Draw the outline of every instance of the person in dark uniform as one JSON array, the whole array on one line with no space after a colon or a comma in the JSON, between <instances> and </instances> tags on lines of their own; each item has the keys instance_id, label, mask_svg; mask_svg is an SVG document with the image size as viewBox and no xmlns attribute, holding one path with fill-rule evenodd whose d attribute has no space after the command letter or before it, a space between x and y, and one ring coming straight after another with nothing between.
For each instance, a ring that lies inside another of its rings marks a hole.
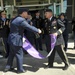
<instances>
[{"instance_id":1,"label":"person in dark uniform","mask_svg":"<svg viewBox=\"0 0 75 75\"><path fill-rule=\"evenodd\" d=\"M63 36L65 45L64 50L67 51L68 41L68 21L65 17L65 13L61 13L59 19L63 22L65 26L65 31L64 29Z\"/></svg>"},{"instance_id":2,"label":"person in dark uniform","mask_svg":"<svg viewBox=\"0 0 75 75\"><path fill-rule=\"evenodd\" d=\"M1 11L0 24L0 33L2 34L0 34L3 39L3 40L5 47L6 53L5 57L7 58L9 55L9 46L7 40L8 40L8 36L10 31L9 24L10 24L10 20L6 18L6 12L5 11Z\"/></svg>"},{"instance_id":3,"label":"person in dark uniform","mask_svg":"<svg viewBox=\"0 0 75 75\"><path fill-rule=\"evenodd\" d=\"M35 47L35 34L32 32L25 29L24 32L24 36L26 36L26 37L31 44ZM28 23L29 24L32 26L33 26L33 22L32 24L31 18L32 18L30 13L28 13L28 18L26 20ZM27 51L24 50L24 53L27 54L28 54Z\"/></svg>"},{"instance_id":4,"label":"person in dark uniform","mask_svg":"<svg viewBox=\"0 0 75 75\"><path fill-rule=\"evenodd\" d=\"M72 22L73 28L74 40L74 50L75 48L75 17L73 17Z\"/></svg>"},{"instance_id":5,"label":"person in dark uniform","mask_svg":"<svg viewBox=\"0 0 75 75\"><path fill-rule=\"evenodd\" d=\"M13 67L13 61L14 57L16 57L17 63L17 73L22 73L26 72L23 68L22 63L23 65L23 47L22 49L23 41L23 34L25 29L30 30L37 33L41 33L41 30L34 27L28 24L26 20L24 19L28 17L28 10L25 8L20 8L19 7L18 12L19 15L12 20L10 26L10 33L8 38L8 42L10 46L10 51L8 59L7 64L4 70L4 72L6 72L10 70L13 70L12 65Z\"/></svg>"},{"instance_id":6,"label":"person in dark uniform","mask_svg":"<svg viewBox=\"0 0 75 75\"><path fill-rule=\"evenodd\" d=\"M55 47L52 53L49 57L48 60L48 65L44 68L49 68L53 67L53 65L55 54L56 50L57 52L61 58L62 60L65 64L64 68L62 69L65 70L68 68L69 64L66 54L62 47L63 42L62 44L63 39L62 34L65 29L65 27L62 21L58 19L57 19L54 17L53 16L52 10L51 9L47 9L45 12L45 16L46 18L44 24L45 24L43 28L44 28L45 40L48 54L50 52L51 48L50 44L51 46L51 36L50 38L49 34L53 34L58 37L57 38L57 39Z\"/></svg>"},{"instance_id":7,"label":"person in dark uniform","mask_svg":"<svg viewBox=\"0 0 75 75\"><path fill-rule=\"evenodd\" d=\"M25 35L31 44L34 46L34 33L25 29ZM28 15L27 22L32 26L33 26L32 19L32 17L30 13Z\"/></svg>"},{"instance_id":8,"label":"person in dark uniform","mask_svg":"<svg viewBox=\"0 0 75 75\"><path fill-rule=\"evenodd\" d=\"M37 10L35 14L35 16L32 20L33 24L36 28L38 28L42 29L43 21L43 20L40 16L40 12ZM35 41L36 49L39 50L43 50L42 47L42 34L38 35L40 34L36 34L35 37Z\"/></svg>"}]
</instances>

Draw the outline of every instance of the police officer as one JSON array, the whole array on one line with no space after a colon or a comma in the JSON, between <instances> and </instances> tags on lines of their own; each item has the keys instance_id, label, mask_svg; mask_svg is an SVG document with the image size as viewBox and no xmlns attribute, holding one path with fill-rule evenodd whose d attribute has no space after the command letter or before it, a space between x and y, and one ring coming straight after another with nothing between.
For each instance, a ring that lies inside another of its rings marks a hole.
<instances>
[{"instance_id":1,"label":"police officer","mask_svg":"<svg viewBox=\"0 0 75 75\"><path fill-rule=\"evenodd\" d=\"M23 39L22 41L24 29L30 30L37 33L41 33L41 30L34 27L28 24L26 20L24 19L28 17L28 10L25 8L19 8L18 11L19 16L15 17L11 22L10 27L10 33L8 39L8 40L10 47L10 52L6 67L5 68L4 72L6 72L10 70L13 70L12 66L14 57L16 57L17 63L17 73L22 73L26 72L23 68L22 63L23 65L23 47L22 49L23 41L22 43Z\"/></svg>"},{"instance_id":2,"label":"police officer","mask_svg":"<svg viewBox=\"0 0 75 75\"><path fill-rule=\"evenodd\" d=\"M5 47L6 53L5 57L7 58L9 55L9 46L7 40L8 40L8 36L10 31L9 24L10 24L10 20L6 18L6 12L5 11L1 11L0 24L0 33L2 34L0 34L3 39L3 40Z\"/></svg>"},{"instance_id":3,"label":"police officer","mask_svg":"<svg viewBox=\"0 0 75 75\"><path fill-rule=\"evenodd\" d=\"M50 68L53 67L54 58L55 56L55 52L57 51L62 60L65 64L64 68L62 69L65 70L67 69L69 65L67 57L65 53L65 52L62 47L62 43L63 39L62 34L65 28L64 24L63 23L63 22L58 19L58 20L54 17L53 16L52 10L51 9L47 9L45 12L45 16L46 18L44 24L45 24L44 27L45 40L46 42L47 51L50 52L51 48L50 43L51 45L51 36L50 38L49 34L53 34L58 37L57 38L57 39L55 47L51 55L49 56L48 61L48 66L47 64L46 68Z\"/></svg>"},{"instance_id":4,"label":"police officer","mask_svg":"<svg viewBox=\"0 0 75 75\"><path fill-rule=\"evenodd\" d=\"M32 19L33 25L37 28L38 28L42 29L43 21L44 20L40 17L40 13L37 9L35 15L36 16ZM42 34L38 35L40 34L36 34L35 37L35 41L36 49L39 50L39 49L42 50Z\"/></svg>"},{"instance_id":5,"label":"police officer","mask_svg":"<svg viewBox=\"0 0 75 75\"><path fill-rule=\"evenodd\" d=\"M65 31L64 29L63 36L65 45L64 50L67 51L68 39L68 21L65 17L65 13L61 13L59 19L63 22L65 26Z\"/></svg>"}]
</instances>

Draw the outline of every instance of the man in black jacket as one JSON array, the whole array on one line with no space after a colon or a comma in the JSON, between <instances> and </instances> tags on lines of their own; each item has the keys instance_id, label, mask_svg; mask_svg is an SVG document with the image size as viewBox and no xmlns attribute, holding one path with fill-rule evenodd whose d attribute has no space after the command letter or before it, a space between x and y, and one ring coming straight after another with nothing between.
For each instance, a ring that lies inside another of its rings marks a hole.
<instances>
[{"instance_id":1,"label":"man in black jacket","mask_svg":"<svg viewBox=\"0 0 75 75\"><path fill-rule=\"evenodd\" d=\"M7 58L9 55L9 46L7 41L8 39L8 37L10 30L9 28L10 20L6 18L6 12L5 11L1 11L0 24L0 37L4 38L3 39L3 42L5 47L6 53L5 57Z\"/></svg>"},{"instance_id":2,"label":"man in black jacket","mask_svg":"<svg viewBox=\"0 0 75 75\"><path fill-rule=\"evenodd\" d=\"M40 12L37 10L35 14L35 16L32 20L33 24L36 28L38 28L42 29L43 21L43 20L40 15ZM43 50L42 47L42 34L38 35L40 34L36 34L35 37L35 41L36 49L39 50Z\"/></svg>"},{"instance_id":3,"label":"man in black jacket","mask_svg":"<svg viewBox=\"0 0 75 75\"><path fill-rule=\"evenodd\" d=\"M53 67L54 58L55 56L55 52L57 51L62 60L65 64L64 68L62 69L65 70L68 68L69 64L66 54L62 47L63 41L62 43L63 39L62 34L65 29L65 27L63 23L63 22L58 19L58 21L54 16L53 18L53 14L51 9L47 9L45 12L45 16L46 18L44 24L44 32L46 44L48 54L49 53L51 49L51 45L50 47L51 43L51 37L48 35L52 34L58 37L57 38L57 39L55 47L51 55L49 56L48 61L48 66L47 64L46 68L50 68Z\"/></svg>"}]
</instances>

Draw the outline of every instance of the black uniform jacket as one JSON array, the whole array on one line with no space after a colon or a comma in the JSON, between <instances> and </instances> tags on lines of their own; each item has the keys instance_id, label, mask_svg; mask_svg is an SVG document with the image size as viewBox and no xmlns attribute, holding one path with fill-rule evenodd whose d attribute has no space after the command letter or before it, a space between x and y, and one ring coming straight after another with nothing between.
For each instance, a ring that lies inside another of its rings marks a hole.
<instances>
[{"instance_id":1,"label":"black uniform jacket","mask_svg":"<svg viewBox=\"0 0 75 75\"><path fill-rule=\"evenodd\" d=\"M8 38L8 36L10 31L9 24L10 24L10 20L6 18L6 20L4 22L0 17L0 37L7 38Z\"/></svg>"},{"instance_id":2,"label":"black uniform jacket","mask_svg":"<svg viewBox=\"0 0 75 75\"><path fill-rule=\"evenodd\" d=\"M55 17L52 17L51 20L47 19L44 20L43 28L44 30L44 35L50 35L48 34L58 33L56 45L60 45L63 44L63 39L62 34L65 29L65 25L63 23L60 19L56 19Z\"/></svg>"}]
</instances>

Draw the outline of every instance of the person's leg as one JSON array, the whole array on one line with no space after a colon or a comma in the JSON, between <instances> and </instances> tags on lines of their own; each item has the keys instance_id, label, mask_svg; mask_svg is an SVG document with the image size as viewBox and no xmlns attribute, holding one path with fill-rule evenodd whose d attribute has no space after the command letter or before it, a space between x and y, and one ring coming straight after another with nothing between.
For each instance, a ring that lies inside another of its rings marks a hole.
<instances>
[{"instance_id":1,"label":"person's leg","mask_svg":"<svg viewBox=\"0 0 75 75\"><path fill-rule=\"evenodd\" d=\"M65 64L65 66L68 66L63 69L67 69L69 65L69 62L66 54L64 50L63 51L63 46L62 45L58 45L57 47L57 51L62 60Z\"/></svg>"},{"instance_id":2,"label":"person's leg","mask_svg":"<svg viewBox=\"0 0 75 75\"><path fill-rule=\"evenodd\" d=\"M48 58L48 63L49 67L53 67L54 57L55 57L56 47L55 47L52 53Z\"/></svg>"},{"instance_id":3,"label":"person's leg","mask_svg":"<svg viewBox=\"0 0 75 75\"><path fill-rule=\"evenodd\" d=\"M51 49L51 45L50 42L51 40L49 35L45 35L45 41L47 52L49 53Z\"/></svg>"},{"instance_id":4,"label":"person's leg","mask_svg":"<svg viewBox=\"0 0 75 75\"><path fill-rule=\"evenodd\" d=\"M34 38L33 37L29 37L28 39L30 43L34 46Z\"/></svg>"},{"instance_id":5,"label":"person's leg","mask_svg":"<svg viewBox=\"0 0 75 75\"><path fill-rule=\"evenodd\" d=\"M40 35L39 40L39 49L42 50L43 50L42 47L42 35Z\"/></svg>"},{"instance_id":6,"label":"person's leg","mask_svg":"<svg viewBox=\"0 0 75 75\"><path fill-rule=\"evenodd\" d=\"M37 50L39 50L39 43L38 38L35 38L35 45Z\"/></svg>"},{"instance_id":7,"label":"person's leg","mask_svg":"<svg viewBox=\"0 0 75 75\"><path fill-rule=\"evenodd\" d=\"M10 69L11 69L13 65L13 61L15 54L14 50L14 46L12 45L10 45L10 51L9 55L6 66L4 71L6 72Z\"/></svg>"},{"instance_id":8,"label":"person's leg","mask_svg":"<svg viewBox=\"0 0 75 75\"><path fill-rule=\"evenodd\" d=\"M65 44L64 50L67 51L68 41L68 35L63 35L64 40Z\"/></svg>"},{"instance_id":9,"label":"person's leg","mask_svg":"<svg viewBox=\"0 0 75 75\"><path fill-rule=\"evenodd\" d=\"M9 48L8 41L7 43L8 38L3 38L4 45L5 47L6 53L5 57L8 57L9 55Z\"/></svg>"},{"instance_id":10,"label":"person's leg","mask_svg":"<svg viewBox=\"0 0 75 75\"><path fill-rule=\"evenodd\" d=\"M17 70L19 71L23 71L23 51L22 47L16 47L16 53L17 65Z\"/></svg>"},{"instance_id":11,"label":"person's leg","mask_svg":"<svg viewBox=\"0 0 75 75\"><path fill-rule=\"evenodd\" d=\"M55 54L55 47L52 53L48 58L48 65L45 67L48 68L53 67L53 65ZM46 35L45 38L45 42L48 54L50 52L51 48L51 39L49 35Z\"/></svg>"}]
</instances>

